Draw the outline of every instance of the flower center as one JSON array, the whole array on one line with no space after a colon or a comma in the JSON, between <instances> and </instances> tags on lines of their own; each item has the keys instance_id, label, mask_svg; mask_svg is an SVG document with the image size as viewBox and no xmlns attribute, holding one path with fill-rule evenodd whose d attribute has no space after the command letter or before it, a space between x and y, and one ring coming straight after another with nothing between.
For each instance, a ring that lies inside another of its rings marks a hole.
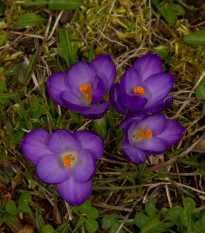
<instances>
[{"instance_id":1,"label":"flower center","mask_svg":"<svg viewBox=\"0 0 205 233\"><path fill-rule=\"evenodd\" d=\"M85 97L90 104L92 100L92 90L91 85L89 82L88 84L84 84L80 86L80 90Z\"/></svg>"},{"instance_id":2,"label":"flower center","mask_svg":"<svg viewBox=\"0 0 205 233\"><path fill-rule=\"evenodd\" d=\"M143 88L139 86L139 87L134 88L134 93L136 94L140 94L144 96L144 89Z\"/></svg>"},{"instance_id":3,"label":"flower center","mask_svg":"<svg viewBox=\"0 0 205 233\"><path fill-rule=\"evenodd\" d=\"M152 131L150 130L146 130L145 132L145 126L144 126L137 132L136 137L139 138L152 138Z\"/></svg>"},{"instance_id":4,"label":"flower center","mask_svg":"<svg viewBox=\"0 0 205 233\"><path fill-rule=\"evenodd\" d=\"M63 161L64 165L68 170L70 168L72 160L73 160L73 156L70 154L68 155L63 156Z\"/></svg>"}]
</instances>

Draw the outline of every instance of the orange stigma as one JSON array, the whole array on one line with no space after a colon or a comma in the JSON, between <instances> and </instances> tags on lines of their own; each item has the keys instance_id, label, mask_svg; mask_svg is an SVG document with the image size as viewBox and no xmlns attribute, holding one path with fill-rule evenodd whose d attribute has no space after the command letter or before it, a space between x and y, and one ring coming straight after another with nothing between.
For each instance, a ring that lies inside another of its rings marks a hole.
<instances>
[{"instance_id":1,"label":"orange stigma","mask_svg":"<svg viewBox=\"0 0 205 233\"><path fill-rule=\"evenodd\" d=\"M139 138L152 138L152 131L151 130L147 130L145 133L145 126L144 126L137 132L136 137Z\"/></svg>"},{"instance_id":2,"label":"orange stigma","mask_svg":"<svg viewBox=\"0 0 205 233\"><path fill-rule=\"evenodd\" d=\"M90 82L89 84L84 84L80 86L80 90L90 104L92 100L92 90Z\"/></svg>"},{"instance_id":3,"label":"orange stigma","mask_svg":"<svg viewBox=\"0 0 205 233\"><path fill-rule=\"evenodd\" d=\"M70 168L72 160L73 160L73 157L70 153L69 155L63 156L63 161L64 165L68 170Z\"/></svg>"},{"instance_id":4,"label":"orange stigma","mask_svg":"<svg viewBox=\"0 0 205 233\"><path fill-rule=\"evenodd\" d=\"M134 93L136 94L140 94L144 96L144 89L141 87L138 87L134 88Z\"/></svg>"}]
</instances>

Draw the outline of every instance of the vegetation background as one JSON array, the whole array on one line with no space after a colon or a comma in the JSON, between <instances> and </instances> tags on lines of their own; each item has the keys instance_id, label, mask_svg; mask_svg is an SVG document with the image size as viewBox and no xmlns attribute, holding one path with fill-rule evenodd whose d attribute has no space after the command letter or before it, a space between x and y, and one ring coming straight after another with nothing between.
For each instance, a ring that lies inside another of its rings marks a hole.
<instances>
[{"instance_id":1,"label":"vegetation background","mask_svg":"<svg viewBox=\"0 0 205 233\"><path fill-rule=\"evenodd\" d=\"M64 0L51 0L47 1L31 0L0 0L0 163L0 232L28 233L106 232L139 232L143 233L156 232L188 232L205 233L205 180L205 131L205 84L203 80L205 75L205 3L201 0ZM174 75L175 83L172 93L174 101L170 108L164 112L167 117L179 121L187 130L185 136L175 145L169 148L166 153L155 156L149 155L144 165L135 165L128 162L122 153L120 145L124 133L120 127L123 117L111 108L103 118L98 120L86 120L77 113L56 105L49 97L46 88L47 78L56 71L68 71L69 67L78 60L90 62L95 57L102 54L111 54L117 69L116 83L120 80L124 72L138 57L151 52L158 53L163 60L164 70ZM102 136L106 145L103 157L99 160L96 174L92 180L93 186L92 196L85 203L78 207L71 206L60 197L54 185L47 186L36 177L35 166L28 162L21 151L21 140L31 129L42 128L50 132L60 128L75 131L81 129L93 130Z\"/></svg>"}]
</instances>

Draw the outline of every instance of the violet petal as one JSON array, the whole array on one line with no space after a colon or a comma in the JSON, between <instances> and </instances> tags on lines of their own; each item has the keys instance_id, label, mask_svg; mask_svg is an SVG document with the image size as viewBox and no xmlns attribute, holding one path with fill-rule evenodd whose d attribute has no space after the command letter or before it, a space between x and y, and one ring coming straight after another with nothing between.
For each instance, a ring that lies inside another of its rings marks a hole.
<instances>
[{"instance_id":1,"label":"violet petal","mask_svg":"<svg viewBox=\"0 0 205 233\"><path fill-rule=\"evenodd\" d=\"M70 92L62 92L60 96L62 100L62 101L65 105L66 106L69 108L74 111L82 111L90 108L89 103L83 95L80 99L80 97Z\"/></svg>"},{"instance_id":2,"label":"violet petal","mask_svg":"<svg viewBox=\"0 0 205 233\"><path fill-rule=\"evenodd\" d=\"M76 140L74 136L70 131L64 130L55 130L50 137L49 141L48 142L49 147L53 152L58 153L58 154L63 153L67 151L77 151L80 149L80 145L78 141Z\"/></svg>"},{"instance_id":3,"label":"violet petal","mask_svg":"<svg viewBox=\"0 0 205 233\"><path fill-rule=\"evenodd\" d=\"M166 119L166 124L164 130L158 137L162 138L167 144L167 146L170 146L176 143L184 134L186 130L183 126L182 126L176 121L170 119Z\"/></svg>"},{"instance_id":4,"label":"violet petal","mask_svg":"<svg viewBox=\"0 0 205 233\"><path fill-rule=\"evenodd\" d=\"M135 69L131 67L130 68L129 67L123 76L120 82L120 92L126 92L128 94L134 94L134 89L139 86L141 86L141 78L139 72Z\"/></svg>"},{"instance_id":5,"label":"violet petal","mask_svg":"<svg viewBox=\"0 0 205 233\"><path fill-rule=\"evenodd\" d=\"M71 173L71 169L66 169L66 168L63 164L62 158L60 156L52 154L51 154L43 156L43 157L38 161L36 169L37 174L40 179L44 182L48 184L56 184L62 182L67 179L68 179L72 172Z\"/></svg>"},{"instance_id":6,"label":"violet petal","mask_svg":"<svg viewBox=\"0 0 205 233\"><path fill-rule=\"evenodd\" d=\"M145 96L148 100L144 108L146 109L151 107L154 105L159 103L168 95L172 88L174 83L174 78L171 74L167 73L160 73L149 77L149 78L146 79L144 83L143 82L144 88L146 85L145 92Z\"/></svg>"},{"instance_id":7,"label":"violet petal","mask_svg":"<svg viewBox=\"0 0 205 233\"><path fill-rule=\"evenodd\" d=\"M69 89L67 85L67 74L62 72L56 72L49 77L47 81L47 88L49 96L53 99L53 101L60 105L60 106L65 107L67 106L62 102L62 101L60 97L61 92L65 91L69 91Z\"/></svg>"},{"instance_id":8,"label":"violet petal","mask_svg":"<svg viewBox=\"0 0 205 233\"><path fill-rule=\"evenodd\" d=\"M124 106L124 107L130 111L134 112L139 110L142 109L145 105L147 101L147 100L143 95L137 94L132 94L120 93L120 100Z\"/></svg>"},{"instance_id":9,"label":"violet petal","mask_svg":"<svg viewBox=\"0 0 205 233\"><path fill-rule=\"evenodd\" d=\"M151 108L145 108L144 111L152 113L156 113L161 112L165 110L172 104L173 100L173 96L167 96L169 97L165 97L162 101L155 105L150 107Z\"/></svg>"},{"instance_id":10,"label":"violet petal","mask_svg":"<svg viewBox=\"0 0 205 233\"><path fill-rule=\"evenodd\" d=\"M72 205L79 205L83 203L89 196L92 190L92 184L90 180L86 182L82 183L78 182L75 180L73 175L69 177L69 179L61 183L57 184L57 187L58 191L62 198Z\"/></svg>"},{"instance_id":11,"label":"violet petal","mask_svg":"<svg viewBox=\"0 0 205 233\"><path fill-rule=\"evenodd\" d=\"M35 129L30 132L23 138L22 143L22 149L23 153L25 156L31 163L36 164L37 164L38 160L44 156L48 154L52 154L52 152L48 146L48 142L50 135L48 132L42 129Z\"/></svg>"},{"instance_id":12,"label":"violet petal","mask_svg":"<svg viewBox=\"0 0 205 233\"><path fill-rule=\"evenodd\" d=\"M91 86L93 86L95 82L96 73L94 69L89 64L82 62L77 62L76 64L72 65L68 72L68 86L72 92L79 96L82 94L80 90L80 86L85 84L89 84L90 82Z\"/></svg>"},{"instance_id":13,"label":"violet petal","mask_svg":"<svg viewBox=\"0 0 205 233\"><path fill-rule=\"evenodd\" d=\"M121 125L122 129L125 130L126 130L126 129L129 125L129 124L133 122L138 123L143 120L147 117L150 116L146 113L142 112L138 112L136 113L131 113L126 116Z\"/></svg>"},{"instance_id":14,"label":"violet petal","mask_svg":"<svg viewBox=\"0 0 205 233\"><path fill-rule=\"evenodd\" d=\"M138 70L143 81L147 79L150 76L159 73L163 72L163 64L161 59L159 55L152 53L148 54L147 54L141 57L134 63L132 67Z\"/></svg>"},{"instance_id":15,"label":"violet petal","mask_svg":"<svg viewBox=\"0 0 205 233\"><path fill-rule=\"evenodd\" d=\"M142 141L144 142L135 143L135 145L137 148L145 151L145 153L152 154L157 154L164 153L166 151L167 147L166 142L161 138L157 137L153 137L151 138L147 138Z\"/></svg>"},{"instance_id":16,"label":"violet petal","mask_svg":"<svg viewBox=\"0 0 205 233\"><path fill-rule=\"evenodd\" d=\"M102 79L96 76L96 80L93 87L92 99L91 106L96 104L103 100L103 96L105 91L105 88L104 83Z\"/></svg>"},{"instance_id":17,"label":"violet petal","mask_svg":"<svg viewBox=\"0 0 205 233\"><path fill-rule=\"evenodd\" d=\"M148 117L137 124L137 126L140 130L144 125L145 127L145 131L147 130L151 130L153 135L153 137L157 136L162 132L163 132L164 129L166 124L166 120L165 116L161 113L157 113L159 114L155 114L148 116Z\"/></svg>"},{"instance_id":18,"label":"violet petal","mask_svg":"<svg viewBox=\"0 0 205 233\"><path fill-rule=\"evenodd\" d=\"M106 93L110 90L115 78L116 74L116 69L115 65L112 60L112 57L109 55L101 55L92 60L90 64L95 70L98 76L104 81L105 89L105 93Z\"/></svg>"},{"instance_id":19,"label":"violet petal","mask_svg":"<svg viewBox=\"0 0 205 233\"><path fill-rule=\"evenodd\" d=\"M122 143L122 149L125 155L128 159L129 160L135 163L140 164L144 163L146 160L146 154L142 151L144 150L141 150L127 143L126 140L123 140Z\"/></svg>"},{"instance_id":20,"label":"violet petal","mask_svg":"<svg viewBox=\"0 0 205 233\"><path fill-rule=\"evenodd\" d=\"M89 150L84 149L78 152L78 163L74 169L74 177L76 181L81 182L85 182L91 179L95 172L96 168L96 164L95 160L92 155L89 151Z\"/></svg>"},{"instance_id":21,"label":"violet petal","mask_svg":"<svg viewBox=\"0 0 205 233\"><path fill-rule=\"evenodd\" d=\"M88 150L92 153L93 157L93 158L98 159L103 155L104 149L104 145L103 141L101 137L95 133L87 130L82 130L80 131L76 131L74 134L77 139L80 143L81 148L84 149Z\"/></svg>"},{"instance_id":22,"label":"violet petal","mask_svg":"<svg viewBox=\"0 0 205 233\"><path fill-rule=\"evenodd\" d=\"M98 119L102 117L107 111L109 108L109 106L110 102L108 101L106 102L105 102L101 104L92 106L92 107L87 110L81 112L81 115L85 117L85 118L92 119Z\"/></svg>"},{"instance_id":23,"label":"violet petal","mask_svg":"<svg viewBox=\"0 0 205 233\"><path fill-rule=\"evenodd\" d=\"M127 114L127 111L123 106L120 100L120 93L119 88L120 84L118 83L117 83L113 85L109 94L110 102L114 109L118 112L122 114Z\"/></svg>"}]
</instances>

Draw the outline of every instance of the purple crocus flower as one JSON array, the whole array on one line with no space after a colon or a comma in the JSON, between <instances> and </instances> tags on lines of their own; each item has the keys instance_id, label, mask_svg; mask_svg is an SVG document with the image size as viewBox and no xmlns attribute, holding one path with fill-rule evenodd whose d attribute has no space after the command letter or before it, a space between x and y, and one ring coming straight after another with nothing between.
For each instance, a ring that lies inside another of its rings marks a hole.
<instances>
[{"instance_id":1,"label":"purple crocus flower","mask_svg":"<svg viewBox=\"0 0 205 233\"><path fill-rule=\"evenodd\" d=\"M82 62L78 62L69 69L68 73L58 72L54 73L48 78L47 85L48 92L51 98L58 104L63 107L67 107L74 111L79 111L81 115L87 118L92 119L96 119L100 118L105 114L109 107L109 101L102 103L100 102L103 100L103 96L110 91L114 81L116 73L116 69L114 64L110 55L101 55L96 58L89 64Z\"/></svg>"},{"instance_id":2,"label":"purple crocus flower","mask_svg":"<svg viewBox=\"0 0 205 233\"><path fill-rule=\"evenodd\" d=\"M37 165L36 170L38 177L44 182L48 184L57 184L58 191L62 198L72 205L79 205L85 201L91 193L92 187L91 179L94 175L96 168L96 160L102 156L104 149L103 140L96 134L87 130L72 132L65 130L57 130L50 135L48 132L42 129L35 129L28 133L22 140L22 150L27 159L33 164Z\"/></svg>"},{"instance_id":3,"label":"purple crocus flower","mask_svg":"<svg viewBox=\"0 0 205 233\"><path fill-rule=\"evenodd\" d=\"M157 154L164 153L168 147L175 143L183 136L185 132L185 128L181 126L178 122L170 119L166 119L162 113L157 113L152 115L148 115L147 113L140 112L138 113L132 113L127 116L122 123L121 127L123 128L125 138L122 142L122 149L126 157L131 161L138 164L144 163L146 159L146 154Z\"/></svg>"},{"instance_id":4,"label":"purple crocus flower","mask_svg":"<svg viewBox=\"0 0 205 233\"><path fill-rule=\"evenodd\" d=\"M110 101L114 109L118 112L124 114L131 112L143 111L153 113L161 112L162 111L169 107L173 100L172 96L167 97L173 86L174 82L174 78L171 74L167 73L163 73L163 66L161 58L156 54L151 53L143 56L136 61L125 73L122 78L120 84L118 83L114 84L110 92Z\"/></svg>"}]
</instances>

